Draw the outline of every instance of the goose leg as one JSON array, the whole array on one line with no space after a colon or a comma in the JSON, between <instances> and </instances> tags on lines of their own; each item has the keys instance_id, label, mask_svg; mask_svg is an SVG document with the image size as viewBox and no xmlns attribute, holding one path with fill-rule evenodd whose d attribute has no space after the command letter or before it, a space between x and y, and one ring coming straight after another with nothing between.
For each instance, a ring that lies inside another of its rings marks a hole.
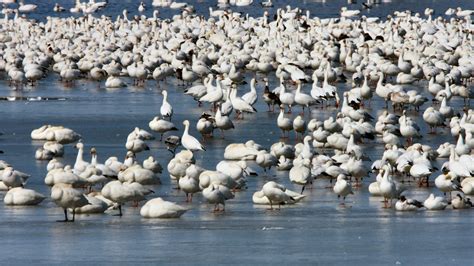
<instances>
[{"instance_id":1,"label":"goose leg","mask_svg":"<svg viewBox=\"0 0 474 266\"><path fill-rule=\"evenodd\" d=\"M72 212L73 216L71 222L74 222L75 220L75 209L74 207Z\"/></svg>"},{"instance_id":2,"label":"goose leg","mask_svg":"<svg viewBox=\"0 0 474 266\"><path fill-rule=\"evenodd\" d=\"M68 222L67 211L67 209L64 209L64 211L65 219L63 220L57 220L57 222Z\"/></svg>"}]
</instances>

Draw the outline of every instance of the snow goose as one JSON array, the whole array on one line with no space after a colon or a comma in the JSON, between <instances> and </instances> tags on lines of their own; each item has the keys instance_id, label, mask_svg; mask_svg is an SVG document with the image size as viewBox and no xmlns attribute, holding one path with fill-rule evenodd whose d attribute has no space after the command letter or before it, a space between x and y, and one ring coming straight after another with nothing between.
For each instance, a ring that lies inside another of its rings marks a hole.
<instances>
[{"instance_id":1,"label":"snow goose","mask_svg":"<svg viewBox=\"0 0 474 266\"><path fill-rule=\"evenodd\" d=\"M445 119L450 119L454 114L454 109L450 106L447 105L447 101L446 97L442 97L442 99L441 104L439 108L439 112L442 114Z\"/></svg>"},{"instance_id":2,"label":"snow goose","mask_svg":"<svg viewBox=\"0 0 474 266\"><path fill-rule=\"evenodd\" d=\"M153 191L143 186L139 183L135 182L129 183L130 182L123 183L117 180L108 183L102 188L101 192L104 197L118 204L119 214L117 215L122 216L122 208L121 208L124 203L133 201L137 202L145 199L145 196L153 192Z\"/></svg>"},{"instance_id":3,"label":"snow goose","mask_svg":"<svg viewBox=\"0 0 474 266\"><path fill-rule=\"evenodd\" d=\"M208 102L214 104L221 101L224 95L222 89L221 80L223 79L219 76L216 80L216 86L215 88L212 84L212 80L207 83L207 93L198 100L201 102Z\"/></svg>"},{"instance_id":4,"label":"snow goose","mask_svg":"<svg viewBox=\"0 0 474 266\"><path fill-rule=\"evenodd\" d=\"M250 83L250 91L243 95L241 98L250 105L253 106L257 101L257 94L256 89L255 87L257 83L256 78L252 78L251 82Z\"/></svg>"},{"instance_id":5,"label":"snow goose","mask_svg":"<svg viewBox=\"0 0 474 266\"><path fill-rule=\"evenodd\" d=\"M148 158L143 161L143 168L151 171L156 174L158 173L162 173L163 168L159 162L152 156L149 156Z\"/></svg>"},{"instance_id":6,"label":"snow goose","mask_svg":"<svg viewBox=\"0 0 474 266\"><path fill-rule=\"evenodd\" d=\"M55 3L55 5L53 9L54 12L61 12L65 11L65 8L61 6L57 3Z\"/></svg>"},{"instance_id":7,"label":"snow goose","mask_svg":"<svg viewBox=\"0 0 474 266\"><path fill-rule=\"evenodd\" d=\"M455 147L455 151L458 156L460 156L466 154L470 154L471 150L469 146L470 145L468 145L464 143L464 139L461 133L458 137L458 139Z\"/></svg>"},{"instance_id":8,"label":"snow goose","mask_svg":"<svg viewBox=\"0 0 474 266\"><path fill-rule=\"evenodd\" d=\"M148 201L144 204L140 210L140 215L145 218L178 218L184 214L187 210L187 209L175 203L163 200L162 198L155 198Z\"/></svg>"},{"instance_id":9,"label":"snow goose","mask_svg":"<svg viewBox=\"0 0 474 266\"><path fill-rule=\"evenodd\" d=\"M463 179L461 183L462 188L462 192L466 195L474 196L474 179L473 177L469 177L464 179Z\"/></svg>"},{"instance_id":10,"label":"snow goose","mask_svg":"<svg viewBox=\"0 0 474 266\"><path fill-rule=\"evenodd\" d=\"M163 118L169 117L170 122L173 114L173 109L171 105L167 100L168 96L168 94L166 90L163 90L162 93L163 97L163 101L161 106L160 109L160 113Z\"/></svg>"},{"instance_id":11,"label":"snow goose","mask_svg":"<svg viewBox=\"0 0 474 266\"><path fill-rule=\"evenodd\" d=\"M438 176L435 180L435 186L446 195L446 193L450 193L453 191L461 191L461 186L459 183L457 178L448 172L449 173L442 174Z\"/></svg>"},{"instance_id":12,"label":"snow goose","mask_svg":"<svg viewBox=\"0 0 474 266\"><path fill-rule=\"evenodd\" d=\"M252 106L241 98L237 96L237 89L235 85L236 84L234 84L231 90L230 95L230 100L232 104L233 110L234 108L237 112L237 118L241 117L243 120L244 116L243 113L245 112L250 113L254 113L258 111Z\"/></svg>"},{"instance_id":13,"label":"snow goose","mask_svg":"<svg viewBox=\"0 0 474 266\"><path fill-rule=\"evenodd\" d=\"M273 210L273 204L278 204L278 209L280 209L281 204L284 204L288 202L295 201L293 197L292 197L286 193L286 189L284 186L273 181L268 181L270 182L265 183L262 188L263 195L267 198L270 204L270 209Z\"/></svg>"},{"instance_id":14,"label":"snow goose","mask_svg":"<svg viewBox=\"0 0 474 266\"><path fill-rule=\"evenodd\" d=\"M214 124L215 120L212 116L206 113L203 113L200 117L200 118L197 122L196 127L197 131L203 136L203 138L209 137L213 137Z\"/></svg>"},{"instance_id":15,"label":"snow goose","mask_svg":"<svg viewBox=\"0 0 474 266\"><path fill-rule=\"evenodd\" d=\"M35 11L37 9L37 5L33 4L24 4L24 1L22 0L19 3L18 11L22 13L29 13Z\"/></svg>"},{"instance_id":16,"label":"snow goose","mask_svg":"<svg viewBox=\"0 0 474 266\"><path fill-rule=\"evenodd\" d=\"M138 12L142 13L143 12L145 11L145 7L146 7L144 3L142 2L141 1L138 8Z\"/></svg>"},{"instance_id":17,"label":"snow goose","mask_svg":"<svg viewBox=\"0 0 474 266\"><path fill-rule=\"evenodd\" d=\"M383 166L384 172L382 179L379 184L380 193L384 198L384 207L387 208L389 207L388 204L388 199L390 199L390 206L393 198L397 197L397 191L395 183L392 178L392 177L389 172L391 171L391 167L387 165Z\"/></svg>"},{"instance_id":18,"label":"snow goose","mask_svg":"<svg viewBox=\"0 0 474 266\"><path fill-rule=\"evenodd\" d=\"M178 182L179 187L186 195L186 202L192 202L192 198L194 193L196 193L200 191L199 183L199 179L198 178L203 169L194 165L190 165L186 170L186 174L185 176L180 178ZM190 172L196 170L196 175L190 174Z\"/></svg>"},{"instance_id":19,"label":"snow goose","mask_svg":"<svg viewBox=\"0 0 474 266\"><path fill-rule=\"evenodd\" d=\"M222 212L226 211L225 210L225 201L230 198L225 195L223 191L221 191L221 186L217 185L211 184L202 191L204 197L208 203L213 204L215 205L213 211L215 212L219 212L220 210L219 205L223 205Z\"/></svg>"},{"instance_id":20,"label":"snow goose","mask_svg":"<svg viewBox=\"0 0 474 266\"><path fill-rule=\"evenodd\" d=\"M420 202L416 200L412 199L408 199L404 196L400 196L398 201L397 201L395 205L395 209L398 211L413 211L418 210L418 209L423 207L423 204Z\"/></svg>"},{"instance_id":21,"label":"snow goose","mask_svg":"<svg viewBox=\"0 0 474 266\"><path fill-rule=\"evenodd\" d=\"M292 160L288 158L287 159L284 155L280 155L280 156L278 161L277 170L282 171L286 171L290 170L293 166Z\"/></svg>"},{"instance_id":22,"label":"snow goose","mask_svg":"<svg viewBox=\"0 0 474 266\"><path fill-rule=\"evenodd\" d=\"M428 87L428 91L434 96L436 96L442 89L443 91L443 86L435 82L435 77L434 75L430 77Z\"/></svg>"},{"instance_id":23,"label":"snow goose","mask_svg":"<svg viewBox=\"0 0 474 266\"><path fill-rule=\"evenodd\" d=\"M339 176L338 174L337 180L333 188L333 191L337 194L338 198L343 197L341 205L344 205L344 202L347 195L352 194L353 194L351 185L346 179L345 175L341 174Z\"/></svg>"},{"instance_id":24,"label":"snow goose","mask_svg":"<svg viewBox=\"0 0 474 266\"><path fill-rule=\"evenodd\" d=\"M184 148L190 151L196 151L200 150L205 151L204 145L203 147L198 140L189 134L189 125L190 125L188 120L183 121L183 123L185 127L183 134L181 138L181 142Z\"/></svg>"},{"instance_id":25,"label":"snow goose","mask_svg":"<svg viewBox=\"0 0 474 266\"><path fill-rule=\"evenodd\" d=\"M442 101L443 97L444 99L445 97L448 102L451 98L453 94L450 87L448 79L446 79L445 82L445 89L441 90L436 94L435 99L438 101Z\"/></svg>"},{"instance_id":26,"label":"snow goose","mask_svg":"<svg viewBox=\"0 0 474 266\"><path fill-rule=\"evenodd\" d=\"M163 134L169 131L176 131L178 130L175 125L171 122L161 119L157 116L155 116L148 124L151 130L155 131L160 133L160 141L162 140L163 136Z\"/></svg>"},{"instance_id":27,"label":"snow goose","mask_svg":"<svg viewBox=\"0 0 474 266\"><path fill-rule=\"evenodd\" d=\"M309 159L301 159L303 160L299 160L299 162L295 160L294 163L293 167L290 169L289 174L289 178L291 182L302 186L301 194L303 194L305 188L308 184L312 183L312 179L311 170L310 166L311 162Z\"/></svg>"},{"instance_id":28,"label":"snow goose","mask_svg":"<svg viewBox=\"0 0 474 266\"><path fill-rule=\"evenodd\" d=\"M392 91L389 87L385 85L384 87L383 82L384 75L383 72L379 72L379 80L378 80L375 92L378 96L384 99L386 104L386 107L388 107L388 101L390 98L390 94Z\"/></svg>"},{"instance_id":29,"label":"snow goose","mask_svg":"<svg viewBox=\"0 0 474 266\"><path fill-rule=\"evenodd\" d=\"M19 187L23 187L26 183L27 180L30 176L26 174L19 171L13 169L13 167L9 166L4 169L3 170L1 175L2 181L5 186L9 188Z\"/></svg>"},{"instance_id":30,"label":"snow goose","mask_svg":"<svg viewBox=\"0 0 474 266\"><path fill-rule=\"evenodd\" d=\"M435 128L438 126L443 125L444 120L445 120L443 116L440 112L436 110L432 107L428 107L423 114L423 118L426 123L430 126L430 134L434 134L435 132Z\"/></svg>"},{"instance_id":31,"label":"snow goose","mask_svg":"<svg viewBox=\"0 0 474 266\"><path fill-rule=\"evenodd\" d=\"M301 136L305 136L304 135L306 131L306 121L301 117L303 116L299 115L294 119L293 124L293 130L294 130L296 135L296 139L300 138L298 134L301 134Z\"/></svg>"},{"instance_id":32,"label":"snow goose","mask_svg":"<svg viewBox=\"0 0 474 266\"><path fill-rule=\"evenodd\" d=\"M280 82L279 99L280 101L283 105L287 105L289 109L288 108L288 113L291 113L291 108L295 101L295 96L290 92L286 92L286 90L283 79L281 79Z\"/></svg>"},{"instance_id":33,"label":"snow goose","mask_svg":"<svg viewBox=\"0 0 474 266\"><path fill-rule=\"evenodd\" d=\"M314 104L315 103L315 99L311 96L307 94L301 92L301 86L302 88L301 81L297 81L297 89L294 98L295 103L301 106L302 106L302 112L304 115L304 108L307 106L309 114L311 111L310 106Z\"/></svg>"},{"instance_id":34,"label":"snow goose","mask_svg":"<svg viewBox=\"0 0 474 266\"><path fill-rule=\"evenodd\" d=\"M451 204L453 207L453 209L459 209L472 208L473 206L473 204L470 199L466 197L462 197L461 194L458 193L451 202Z\"/></svg>"},{"instance_id":35,"label":"snow goose","mask_svg":"<svg viewBox=\"0 0 474 266\"><path fill-rule=\"evenodd\" d=\"M4 201L5 205L36 205L42 202L46 197L40 193L30 189L26 189L22 187L16 187L11 189L5 194Z\"/></svg>"},{"instance_id":36,"label":"snow goose","mask_svg":"<svg viewBox=\"0 0 474 266\"><path fill-rule=\"evenodd\" d=\"M282 137L286 139L285 132L288 132L293 129L293 125L291 120L290 119L285 117L284 112L284 108L282 107L281 106L280 111L277 119L277 123L278 127L282 130Z\"/></svg>"},{"instance_id":37,"label":"snow goose","mask_svg":"<svg viewBox=\"0 0 474 266\"><path fill-rule=\"evenodd\" d=\"M51 190L51 198L55 204L64 209L65 219L61 222L69 222L67 221L75 222L75 209L86 205L89 203L86 197L81 191L74 188L69 184L64 184L60 183L53 186ZM72 213L73 215L72 220L68 220L67 209L72 209Z\"/></svg>"},{"instance_id":38,"label":"snow goose","mask_svg":"<svg viewBox=\"0 0 474 266\"><path fill-rule=\"evenodd\" d=\"M222 137L224 137L224 131L227 130L235 128L233 123L229 117L221 114L221 112L220 108L218 108L216 113L215 120L216 127L220 129L222 134Z\"/></svg>"},{"instance_id":39,"label":"snow goose","mask_svg":"<svg viewBox=\"0 0 474 266\"><path fill-rule=\"evenodd\" d=\"M204 78L203 84L196 85L188 88L184 90L184 92L186 95L190 95L198 102L199 106L201 103L199 99L204 96L207 92L207 83L210 82L210 78L209 77L205 77L207 78Z\"/></svg>"},{"instance_id":40,"label":"snow goose","mask_svg":"<svg viewBox=\"0 0 474 266\"><path fill-rule=\"evenodd\" d=\"M273 155L264 150L262 150L257 152L257 157L256 155L255 161L258 165L264 169L264 172L271 169L271 167L276 166L277 166L278 162L277 158Z\"/></svg>"},{"instance_id":41,"label":"snow goose","mask_svg":"<svg viewBox=\"0 0 474 266\"><path fill-rule=\"evenodd\" d=\"M448 203L447 203L445 198L438 196L436 198L432 192L427 199L423 202L424 207L428 210L443 210L447 207Z\"/></svg>"},{"instance_id":42,"label":"snow goose","mask_svg":"<svg viewBox=\"0 0 474 266\"><path fill-rule=\"evenodd\" d=\"M413 142L413 138L416 138L421 136L419 132L420 128L411 120L411 118L406 116L406 112L405 109L403 112L403 116L399 119L400 125L400 131L401 135L407 139L408 146L409 144L410 146Z\"/></svg>"}]
</instances>

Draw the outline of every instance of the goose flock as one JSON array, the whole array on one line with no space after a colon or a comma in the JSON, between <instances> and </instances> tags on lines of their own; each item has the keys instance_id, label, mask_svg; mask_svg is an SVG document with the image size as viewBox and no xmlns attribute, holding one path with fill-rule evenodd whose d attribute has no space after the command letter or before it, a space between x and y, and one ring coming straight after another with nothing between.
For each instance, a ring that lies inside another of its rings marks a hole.
<instances>
[{"instance_id":1,"label":"goose flock","mask_svg":"<svg viewBox=\"0 0 474 266\"><path fill-rule=\"evenodd\" d=\"M48 161L44 184L51 187L50 199L64 211L64 221L74 221L76 214L107 213L121 216L124 205L138 206L144 200L139 214L146 218L178 218L190 209L185 205L167 201L154 192L167 174L188 203L197 198L212 205L214 212L226 212L226 203L242 190L255 191L250 202L256 205L268 205L271 211L276 206L296 204L308 198L316 180L325 180L341 207L346 207L346 199L364 189L364 182L373 173L375 180L368 185L369 194L384 201L381 207L404 211L473 208L474 184L474 114L469 104L473 96L471 82L474 75L474 46L471 10L454 9L443 17L433 17L433 9L426 9L424 14L413 14L409 11L396 12L385 19L360 16L360 11L343 8L338 18L320 19L298 8L277 9L273 18L266 9L258 18L226 10L211 10L208 18L197 15L186 3L153 1L153 5L181 9L181 13L170 19L160 19L156 11L152 17L138 16L129 19L127 9L116 20L106 16L96 17L90 15L107 4L94 1L84 4L77 0L75 8L85 14L78 18L49 17L42 23L17 15L26 5L20 5L12 19L7 11L0 30L0 71L4 72L13 90L24 90L35 86L47 76L57 78L66 86L73 88L84 79L89 79L111 91L129 86L148 87L151 80L162 95L159 113L150 115L149 130L135 127L126 138L123 149L127 156L122 160L115 156L100 159L100 147L85 150L86 139L72 129L57 125L44 125L31 131L31 139L45 142L35 152L35 159ZM196 159L196 154L212 152L213 139L231 137L235 129L256 112L277 113L269 116L281 134L270 147L265 147L250 139L241 143L229 143L214 169L205 169ZM26 187L29 176L5 161L0 161L0 189L7 191L4 198L5 205L37 205L48 197ZM194 98L201 114L194 127L188 118L178 122L174 113L186 113L186 107L169 97L168 80L178 80L180 97ZM152 155L140 162L135 155L149 153L153 141L165 146L173 154L165 170ZM425 141L427 134L441 134L442 130L453 136L452 140L437 147ZM69 163L62 159L65 145L73 145L77 150L76 161ZM377 145L384 149L381 158L368 158L365 149ZM384 101L385 108L373 116L371 103L375 98ZM409 198L409 192L415 188L427 190L424 198ZM248 178L260 178L266 181L261 187L247 187ZM282 172L288 180L269 180L274 171ZM257 103L263 99L269 110L257 110ZM332 115L326 118L317 115L322 110L331 110ZM241 6L253 4L243 1L230 1L231 5ZM137 11L143 12L147 6L141 1ZM416 117L422 117L425 125L416 124ZM271 87L270 80L278 80L277 86ZM271 8L271 0L261 4ZM65 11L58 4L54 10ZM160 133L157 140L153 132Z\"/></svg>"}]
</instances>

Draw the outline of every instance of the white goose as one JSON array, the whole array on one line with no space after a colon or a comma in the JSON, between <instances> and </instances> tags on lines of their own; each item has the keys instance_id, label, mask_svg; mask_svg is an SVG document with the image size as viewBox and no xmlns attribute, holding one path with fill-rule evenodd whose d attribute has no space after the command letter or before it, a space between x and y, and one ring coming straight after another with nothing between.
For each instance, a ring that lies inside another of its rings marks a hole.
<instances>
[{"instance_id":1,"label":"white goose","mask_svg":"<svg viewBox=\"0 0 474 266\"><path fill-rule=\"evenodd\" d=\"M286 92L286 90L283 79L280 79L280 83L279 98L281 102L283 105L287 105L289 109L287 113L291 113L291 108L295 101L295 96L290 92Z\"/></svg>"},{"instance_id":2,"label":"white goose","mask_svg":"<svg viewBox=\"0 0 474 266\"><path fill-rule=\"evenodd\" d=\"M235 85L234 85L231 90L230 95L230 100L234 109L237 111L237 118L241 117L243 120L243 113L245 112L250 113L254 113L258 111L252 106L241 98L237 96L237 89Z\"/></svg>"},{"instance_id":3,"label":"white goose","mask_svg":"<svg viewBox=\"0 0 474 266\"><path fill-rule=\"evenodd\" d=\"M75 147L78 151L76 158L76 160L74 166L74 172L75 174L79 174L84 171L89 164L88 162L84 161L83 156L84 151L84 147L83 143L80 142L76 144Z\"/></svg>"},{"instance_id":4,"label":"white goose","mask_svg":"<svg viewBox=\"0 0 474 266\"><path fill-rule=\"evenodd\" d=\"M308 108L308 112L311 112L310 106L314 104L315 103L315 99L311 96L307 94L301 92L301 86L302 88L301 81L297 81L297 89L294 98L295 103L301 106L302 106L303 112L302 112L304 115L304 108L306 107Z\"/></svg>"},{"instance_id":5,"label":"white goose","mask_svg":"<svg viewBox=\"0 0 474 266\"><path fill-rule=\"evenodd\" d=\"M140 215L145 218L178 218L184 214L187 210L187 209L179 205L172 202L166 201L161 198L155 198L146 202L140 210Z\"/></svg>"},{"instance_id":6,"label":"white goose","mask_svg":"<svg viewBox=\"0 0 474 266\"><path fill-rule=\"evenodd\" d=\"M341 205L344 205L344 202L347 195L352 194L353 194L351 185L346 179L345 175L341 174L339 176L338 174L337 180L333 188L333 190L338 196L338 198L342 197L343 199Z\"/></svg>"},{"instance_id":7,"label":"white goose","mask_svg":"<svg viewBox=\"0 0 474 266\"><path fill-rule=\"evenodd\" d=\"M75 222L75 209L86 205L89 203L82 191L78 190L74 188L69 184L64 184L60 183L62 184L57 184L52 187L51 192L51 198L58 206L63 208L64 212L65 218L62 222L69 222L67 221ZM68 220L67 210L72 208L72 213L73 215L72 220Z\"/></svg>"},{"instance_id":8,"label":"white goose","mask_svg":"<svg viewBox=\"0 0 474 266\"><path fill-rule=\"evenodd\" d=\"M270 209L273 210L273 204L278 204L278 209L280 209L281 204L286 204L284 203L294 201L294 198L293 198L286 193L286 189L284 186L273 181L268 181L270 182L265 183L263 187L262 188L263 195L268 198L270 205Z\"/></svg>"},{"instance_id":9,"label":"white goose","mask_svg":"<svg viewBox=\"0 0 474 266\"><path fill-rule=\"evenodd\" d=\"M443 210L447 207L448 203L447 203L445 198L443 197L438 196L436 198L432 192L426 200L425 200L423 204L426 209L431 210Z\"/></svg>"},{"instance_id":10,"label":"white goose","mask_svg":"<svg viewBox=\"0 0 474 266\"><path fill-rule=\"evenodd\" d=\"M171 105L167 100L168 96L168 94L166 90L163 90L162 93L163 97L163 101L161 106L160 109L160 113L163 118L169 117L170 122L173 114L173 109Z\"/></svg>"},{"instance_id":11,"label":"white goose","mask_svg":"<svg viewBox=\"0 0 474 266\"><path fill-rule=\"evenodd\" d=\"M277 123L278 127L282 130L282 137L285 138L288 136L285 136L285 132L288 132L293 129L293 126L292 121L284 116L284 110L283 106L280 110L277 120Z\"/></svg>"},{"instance_id":12,"label":"white goose","mask_svg":"<svg viewBox=\"0 0 474 266\"><path fill-rule=\"evenodd\" d=\"M222 137L224 137L224 131L226 130L233 129L234 127L234 125L229 117L227 116L222 115L221 112L220 108L218 108L216 114L215 119L215 123L218 129L219 127L220 131L221 129Z\"/></svg>"},{"instance_id":13,"label":"white goose","mask_svg":"<svg viewBox=\"0 0 474 266\"><path fill-rule=\"evenodd\" d=\"M26 189L22 187L16 187L11 189L5 194L4 201L5 205L36 205L42 202L46 197L42 194L30 189Z\"/></svg>"},{"instance_id":14,"label":"white goose","mask_svg":"<svg viewBox=\"0 0 474 266\"><path fill-rule=\"evenodd\" d=\"M255 86L257 83L256 78L252 78L250 85L250 92L248 92L241 97L242 99L250 105L252 106L256 103L258 98Z\"/></svg>"},{"instance_id":15,"label":"white goose","mask_svg":"<svg viewBox=\"0 0 474 266\"><path fill-rule=\"evenodd\" d=\"M390 199L390 206L391 206L393 198L397 197L397 191L395 182L392 180L392 176L388 174L391 170L391 166L386 165L382 168L384 169L384 174L379 184L380 193L384 198L384 207L386 208L390 207L386 204L388 204L388 199Z\"/></svg>"},{"instance_id":16,"label":"white goose","mask_svg":"<svg viewBox=\"0 0 474 266\"><path fill-rule=\"evenodd\" d=\"M190 151L199 151L197 150L205 151L205 149L203 145L195 138L189 134L189 125L190 125L188 120L183 121L183 123L185 127L181 140L183 147Z\"/></svg>"}]
</instances>

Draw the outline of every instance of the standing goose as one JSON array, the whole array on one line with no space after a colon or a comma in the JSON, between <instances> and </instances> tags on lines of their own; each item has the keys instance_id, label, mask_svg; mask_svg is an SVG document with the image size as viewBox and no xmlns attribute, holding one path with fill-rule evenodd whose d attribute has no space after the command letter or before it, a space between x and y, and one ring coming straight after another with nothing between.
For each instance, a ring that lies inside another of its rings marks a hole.
<instances>
[{"instance_id":1,"label":"standing goose","mask_svg":"<svg viewBox=\"0 0 474 266\"><path fill-rule=\"evenodd\" d=\"M284 108L282 107L281 106L279 115L277 119L277 123L278 127L282 130L282 138L286 138L288 136L285 136L285 132L288 132L293 129L293 126L292 121L284 116Z\"/></svg>"},{"instance_id":2,"label":"standing goose","mask_svg":"<svg viewBox=\"0 0 474 266\"><path fill-rule=\"evenodd\" d=\"M118 216L122 216L122 209L121 207L124 203L133 201L137 202L145 199L145 196L153 192L153 191L136 182L127 182L123 183L117 180L108 183L102 188L101 193L105 198L110 200L118 204L119 213Z\"/></svg>"},{"instance_id":3,"label":"standing goose","mask_svg":"<svg viewBox=\"0 0 474 266\"><path fill-rule=\"evenodd\" d=\"M288 105L288 113L291 113L291 108L294 103L295 99L295 96L290 92L286 92L286 90L283 79L280 79L280 83L279 98L280 102L284 105Z\"/></svg>"},{"instance_id":4,"label":"standing goose","mask_svg":"<svg viewBox=\"0 0 474 266\"><path fill-rule=\"evenodd\" d=\"M188 120L183 121L183 123L185 127L181 140L183 147L190 151L196 151L200 150L205 151L204 145L203 147L198 140L189 134L189 125L190 125Z\"/></svg>"},{"instance_id":5,"label":"standing goose","mask_svg":"<svg viewBox=\"0 0 474 266\"><path fill-rule=\"evenodd\" d=\"M338 198L342 197L343 199L341 205L344 205L346 196L350 194L353 194L351 185L346 179L345 175L341 174L339 176L338 174L337 180L333 188L333 190L338 196Z\"/></svg>"},{"instance_id":6,"label":"standing goose","mask_svg":"<svg viewBox=\"0 0 474 266\"><path fill-rule=\"evenodd\" d=\"M163 118L168 117L170 122L173 114L173 109L171 105L167 100L168 96L168 94L166 90L163 90L162 93L163 97L163 101L161 106L160 109L160 113Z\"/></svg>"},{"instance_id":7,"label":"standing goose","mask_svg":"<svg viewBox=\"0 0 474 266\"><path fill-rule=\"evenodd\" d=\"M426 123L430 126L430 134L435 134L435 130L437 126L443 125L443 123L445 119L441 113L433 108L434 107L428 107L423 114L423 118Z\"/></svg>"},{"instance_id":8,"label":"standing goose","mask_svg":"<svg viewBox=\"0 0 474 266\"><path fill-rule=\"evenodd\" d=\"M217 110L217 112L215 118L215 123L218 129L219 128L221 131L223 139L224 137L224 131L227 130L235 128L232 122L228 116L225 116L221 114L221 111L219 107Z\"/></svg>"},{"instance_id":9,"label":"standing goose","mask_svg":"<svg viewBox=\"0 0 474 266\"><path fill-rule=\"evenodd\" d=\"M270 91L268 83L268 79L265 78L265 84L263 96L264 101L267 103L268 108L268 112L273 112L274 110L274 106L276 105L281 106L281 102L278 95L273 92Z\"/></svg>"},{"instance_id":10,"label":"standing goose","mask_svg":"<svg viewBox=\"0 0 474 266\"><path fill-rule=\"evenodd\" d=\"M391 170L391 166L385 165L383 169L384 170L384 174L379 184L380 193L384 198L384 207L387 208L391 207L392 201L393 198L397 197L397 190L395 182L392 180L392 176L388 174ZM388 199L390 199L390 205L388 205Z\"/></svg>"},{"instance_id":11,"label":"standing goose","mask_svg":"<svg viewBox=\"0 0 474 266\"><path fill-rule=\"evenodd\" d=\"M306 107L308 108L308 112L311 113L311 111L310 106L315 103L315 99L311 96L307 94L301 92L301 86L302 88L301 81L297 81L297 89L294 97L296 104L302 106L302 113L304 116L304 108Z\"/></svg>"},{"instance_id":12,"label":"standing goose","mask_svg":"<svg viewBox=\"0 0 474 266\"><path fill-rule=\"evenodd\" d=\"M83 160L83 151L84 147L83 143L80 142L76 144L75 147L78 151L78 152L74 166L74 172L75 174L79 174L84 171L89 164L89 163Z\"/></svg>"},{"instance_id":13,"label":"standing goose","mask_svg":"<svg viewBox=\"0 0 474 266\"><path fill-rule=\"evenodd\" d=\"M178 130L175 125L171 122L161 119L157 116L156 116L149 122L149 126L151 130L155 131L160 133L160 141L162 140L163 136L163 134L169 131L176 131Z\"/></svg>"},{"instance_id":14,"label":"standing goose","mask_svg":"<svg viewBox=\"0 0 474 266\"><path fill-rule=\"evenodd\" d=\"M248 92L242 96L242 99L250 105L252 106L256 103L258 98L255 86L257 83L256 78L254 78L251 80L250 87L250 92Z\"/></svg>"},{"instance_id":15,"label":"standing goose","mask_svg":"<svg viewBox=\"0 0 474 266\"><path fill-rule=\"evenodd\" d=\"M230 99L233 107L237 112L237 118L239 118L242 114L241 118L243 119L243 112L254 113L258 111L252 106L241 98L237 96L237 89L235 85L233 85L233 86L230 93Z\"/></svg>"},{"instance_id":16,"label":"standing goose","mask_svg":"<svg viewBox=\"0 0 474 266\"><path fill-rule=\"evenodd\" d=\"M221 211L220 210L219 205L220 203L223 207L222 212L226 211L225 210L225 203L226 197L222 191L220 189L218 185L210 184L209 186L202 191L203 197L211 204L215 204L214 210L212 211L217 212Z\"/></svg>"},{"instance_id":17,"label":"standing goose","mask_svg":"<svg viewBox=\"0 0 474 266\"><path fill-rule=\"evenodd\" d=\"M217 103L221 101L224 95L223 94L221 82L222 78L218 77L216 80L216 87L212 87L212 78L207 84L207 93L198 100L201 102L208 102L214 104L214 108Z\"/></svg>"},{"instance_id":18,"label":"standing goose","mask_svg":"<svg viewBox=\"0 0 474 266\"><path fill-rule=\"evenodd\" d=\"M65 219L61 222L69 222L67 221L75 222L75 209L82 207L90 203L82 192L72 187L73 185L60 183L53 186L51 192L51 198L56 204L64 209ZM72 209L72 213L73 215L72 220L68 220L67 209Z\"/></svg>"},{"instance_id":19,"label":"standing goose","mask_svg":"<svg viewBox=\"0 0 474 266\"><path fill-rule=\"evenodd\" d=\"M310 166L311 162L309 159L302 159L298 161L295 159L293 167L290 169L289 176L290 181L294 183L302 186L301 194L303 194L305 188L308 184L312 183L312 178Z\"/></svg>"},{"instance_id":20,"label":"standing goose","mask_svg":"<svg viewBox=\"0 0 474 266\"><path fill-rule=\"evenodd\" d=\"M363 99L369 101L372 97L372 91L370 87L368 86L368 82L367 75L364 75L364 81L361 87L360 88L360 94Z\"/></svg>"}]
</instances>

